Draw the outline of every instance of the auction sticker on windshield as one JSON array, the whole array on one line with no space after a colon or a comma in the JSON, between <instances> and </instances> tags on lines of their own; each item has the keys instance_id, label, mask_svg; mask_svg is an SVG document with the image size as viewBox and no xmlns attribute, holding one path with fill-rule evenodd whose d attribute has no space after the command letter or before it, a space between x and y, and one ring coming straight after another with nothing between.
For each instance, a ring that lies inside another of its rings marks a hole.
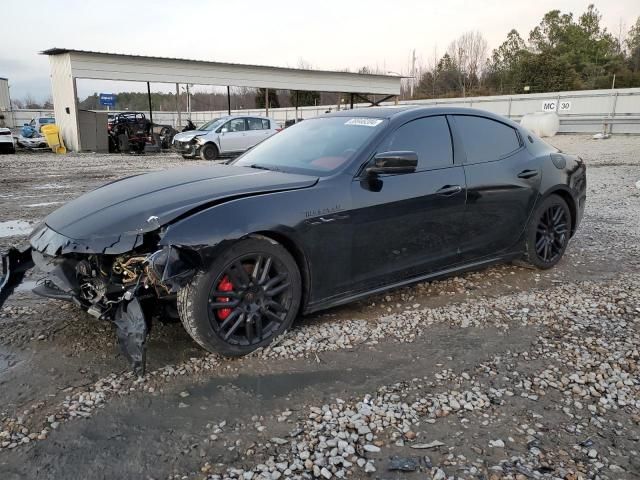
<instances>
[{"instance_id":1,"label":"auction sticker on windshield","mask_svg":"<svg viewBox=\"0 0 640 480\"><path fill-rule=\"evenodd\" d=\"M350 125L363 126L374 127L382 123L383 119L367 118L353 118L344 123L346 125Z\"/></svg>"}]
</instances>

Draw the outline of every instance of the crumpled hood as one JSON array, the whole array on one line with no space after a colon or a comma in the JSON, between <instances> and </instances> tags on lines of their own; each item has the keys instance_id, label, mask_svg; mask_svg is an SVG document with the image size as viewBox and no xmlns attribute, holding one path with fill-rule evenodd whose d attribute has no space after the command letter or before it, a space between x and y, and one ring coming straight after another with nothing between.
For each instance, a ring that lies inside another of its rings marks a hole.
<instances>
[{"instance_id":1,"label":"crumpled hood","mask_svg":"<svg viewBox=\"0 0 640 480\"><path fill-rule=\"evenodd\" d=\"M309 187L317 182L317 177L254 169L247 167L221 165L183 167L130 177L110 183L77 198L50 214L44 221L48 227L70 239L85 239L152 231L193 209L206 207L232 197Z\"/></svg>"},{"instance_id":2,"label":"crumpled hood","mask_svg":"<svg viewBox=\"0 0 640 480\"><path fill-rule=\"evenodd\" d=\"M202 136L212 133L208 131L190 130L192 131L181 132L175 135L173 138L174 141L189 141L195 137L198 136Z\"/></svg>"}]
</instances>

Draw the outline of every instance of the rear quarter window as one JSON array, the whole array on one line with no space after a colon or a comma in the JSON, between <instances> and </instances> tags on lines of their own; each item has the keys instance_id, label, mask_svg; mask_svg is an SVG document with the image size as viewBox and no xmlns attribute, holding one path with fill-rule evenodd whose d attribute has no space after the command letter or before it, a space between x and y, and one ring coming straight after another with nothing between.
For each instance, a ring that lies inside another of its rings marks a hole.
<instances>
[{"instance_id":1,"label":"rear quarter window","mask_svg":"<svg viewBox=\"0 0 640 480\"><path fill-rule=\"evenodd\" d=\"M521 147L520 140L516 132L512 127L491 119L483 117L460 115L455 115L455 123L465 149L466 157L466 163L479 163L497 160L505 157L517 150Z\"/></svg>"}]
</instances>

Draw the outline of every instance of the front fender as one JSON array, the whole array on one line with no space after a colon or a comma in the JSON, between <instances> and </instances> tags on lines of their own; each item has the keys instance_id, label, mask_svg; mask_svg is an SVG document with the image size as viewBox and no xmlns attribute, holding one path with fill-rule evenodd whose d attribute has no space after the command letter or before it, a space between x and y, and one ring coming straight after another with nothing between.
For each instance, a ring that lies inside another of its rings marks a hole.
<instances>
[{"instance_id":1,"label":"front fender","mask_svg":"<svg viewBox=\"0 0 640 480\"><path fill-rule=\"evenodd\" d=\"M285 199L294 192L282 192L279 194L267 194L231 200L197 212L166 227L161 235L159 246L176 246L195 251L199 254L202 266L206 268L216 257L218 253L234 241L257 232L273 232L285 236L297 245L302 243L295 229L302 217L284 205ZM281 193L290 194L285 198Z\"/></svg>"}]
</instances>

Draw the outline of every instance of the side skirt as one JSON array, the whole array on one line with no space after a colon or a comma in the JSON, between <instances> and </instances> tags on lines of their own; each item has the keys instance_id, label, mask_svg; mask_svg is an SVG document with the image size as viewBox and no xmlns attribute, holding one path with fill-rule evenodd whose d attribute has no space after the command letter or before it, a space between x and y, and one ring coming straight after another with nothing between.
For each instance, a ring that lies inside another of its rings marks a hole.
<instances>
[{"instance_id":1,"label":"side skirt","mask_svg":"<svg viewBox=\"0 0 640 480\"><path fill-rule=\"evenodd\" d=\"M303 313L308 314L321 310L345 304L373 295L394 289L426 281L474 270L491 265L510 261L520 257L521 253L516 252L486 259L472 263L422 275L379 287L369 290L356 293L350 293L345 296L335 297L331 298L307 305Z\"/></svg>"}]
</instances>

